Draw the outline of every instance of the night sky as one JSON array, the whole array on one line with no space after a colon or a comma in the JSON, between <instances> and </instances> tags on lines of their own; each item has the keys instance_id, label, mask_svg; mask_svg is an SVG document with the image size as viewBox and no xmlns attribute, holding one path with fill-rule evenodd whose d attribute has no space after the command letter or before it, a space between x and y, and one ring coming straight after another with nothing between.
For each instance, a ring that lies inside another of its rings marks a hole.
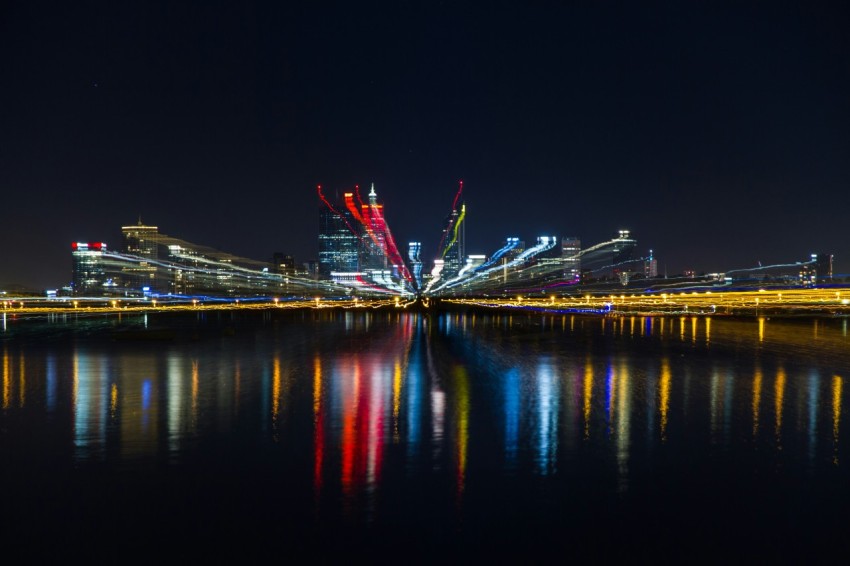
<instances>
[{"instance_id":1,"label":"night sky","mask_svg":"<svg viewBox=\"0 0 850 566\"><path fill-rule=\"evenodd\" d=\"M0 282L54 289L71 281L71 241L104 241L112 248L120 248L120 226L142 220L169 235L263 261L279 250L300 262L317 258L318 183L328 195L374 184L400 250L420 239L426 263L433 258L460 179L465 183L467 253L493 253L509 235L533 242L538 235L578 236L586 247L630 228L642 256L652 247L662 273L709 272L804 260L816 252L834 254L837 273L850 271L847 218L850 202L850 15L841 3L723 2L383 2L4 2L0 8Z\"/></svg>"}]
</instances>

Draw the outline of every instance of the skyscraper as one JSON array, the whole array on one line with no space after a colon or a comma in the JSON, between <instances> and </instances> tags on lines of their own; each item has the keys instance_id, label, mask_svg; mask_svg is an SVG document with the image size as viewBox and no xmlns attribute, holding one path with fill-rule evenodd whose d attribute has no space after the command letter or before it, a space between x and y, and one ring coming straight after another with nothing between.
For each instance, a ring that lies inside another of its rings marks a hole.
<instances>
[{"instance_id":1,"label":"skyscraper","mask_svg":"<svg viewBox=\"0 0 850 566\"><path fill-rule=\"evenodd\" d=\"M104 252L106 251L106 244L101 242L72 242L72 286L73 294L79 296L89 295L100 296L105 293L108 275L108 270L105 264Z\"/></svg>"},{"instance_id":2,"label":"skyscraper","mask_svg":"<svg viewBox=\"0 0 850 566\"><path fill-rule=\"evenodd\" d=\"M460 202L460 206L453 209L446 219L446 226L443 231L442 240L442 251L441 258L443 261L442 278L450 278L456 276L464 265L465 254L464 245L464 237L465 227L463 223L465 219L465 204Z\"/></svg>"},{"instance_id":3,"label":"skyscraper","mask_svg":"<svg viewBox=\"0 0 850 566\"><path fill-rule=\"evenodd\" d=\"M818 282L824 282L832 279L833 273L833 254L812 254L812 259L814 263L814 267L816 272L816 278Z\"/></svg>"},{"instance_id":4,"label":"skyscraper","mask_svg":"<svg viewBox=\"0 0 850 566\"><path fill-rule=\"evenodd\" d=\"M421 253L421 242L410 242L408 249L408 257L410 262L412 273L415 283L417 289L421 289L422 285L422 262L420 257Z\"/></svg>"},{"instance_id":5,"label":"skyscraper","mask_svg":"<svg viewBox=\"0 0 850 566\"><path fill-rule=\"evenodd\" d=\"M124 283L130 293L137 294L143 294L145 287L149 290L159 290L158 267L160 237L158 227L144 225L140 218L137 224L122 227L123 240L124 244L123 253L140 258L137 263L131 263L122 268Z\"/></svg>"},{"instance_id":6,"label":"skyscraper","mask_svg":"<svg viewBox=\"0 0 850 566\"><path fill-rule=\"evenodd\" d=\"M362 271L383 271L388 269L387 244L387 237L383 212L383 205L378 204L374 184L372 184L368 199L368 204L361 204L361 215L364 220L363 225L364 236L361 240L360 267Z\"/></svg>"},{"instance_id":7,"label":"skyscraper","mask_svg":"<svg viewBox=\"0 0 850 566\"><path fill-rule=\"evenodd\" d=\"M320 209L319 216L319 248L318 271L320 279L331 279L334 272L350 273L359 272L359 249L360 239L357 226L351 213L345 209L338 210L327 204L323 204Z\"/></svg>"},{"instance_id":8,"label":"skyscraper","mask_svg":"<svg viewBox=\"0 0 850 566\"><path fill-rule=\"evenodd\" d=\"M561 253L564 264L564 277L566 282L576 283L580 281L581 267L581 240L576 237L563 237L561 243Z\"/></svg>"}]
</instances>

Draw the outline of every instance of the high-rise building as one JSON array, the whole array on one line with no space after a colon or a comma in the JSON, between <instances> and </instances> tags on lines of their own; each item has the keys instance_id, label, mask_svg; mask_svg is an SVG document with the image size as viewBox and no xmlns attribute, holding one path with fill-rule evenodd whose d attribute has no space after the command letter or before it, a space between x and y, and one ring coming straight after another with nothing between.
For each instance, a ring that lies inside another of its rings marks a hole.
<instances>
[{"instance_id":1,"label":"high-rise building","mask_svg":"<svg viewBox=\"0 0 850 566\"><path fill-rule=\"evenodd\" d=\"M368 204L361 204L361 215L364 220L363 225L363 235L361 239L360 260L360 270L365 271L386 271L389 265L387 255L388 247L386 227L383 212L383 205L378 203L374 185L372 184L368 199Z\"/></svg>"},{"instance_id":2,"label":"high-rise building","mask_svg":"<svg viewBox=\"0 0 850 566\"><path fill-rule=\"evenodd\" d=\"M812 254L812 261L813 259L817 280L820 282L831 280L833 276L833 254Z\"/></svg>"},{"instance_id":3,"label":"high-rise building","mask_svg":"<svg viewBox=\"0 0 850 566\"><path fill-rule=\"evenodd\" d=\"M146 290L160 290L158 279L159 269L158 265L160 237L157 226L144 225L140 218L138 224L122 227L122 232L124 245L123 250L126 255L137 257L138 261L129 263L122 268L124 283L129 292L136 294L141 294Z\"/></svg>"},{"instance_id":4,"label":"high-rise building","mask_svg":"<svg viewBox=\"0 0 850 566\"><path fill-rule=\"evenodd\" d=\"M612 248L612 257L611 264L613 277L618 277L622 280L625 274L628 274L634 271L632 263L633 259L633 253L637 243L630 235L630 231L622 229L618 231L618 238L614 240Z\"/></svg>"},{"instance_id":5,"label":"high-rise building","mask_svg":"<svg viewBox=\"0 0 850 566\"><path fill-rule=\"evenodd\" d=\"M345 209L338 210L323 204L320 209L319 218L319 246L318 275L320 279L331 279L332 272L349 273L358 272L360 268L359 264L360 240L358 229L351 212Z\"/></svg>"},{"instance_id":6,"label":"high-rise building","mask_svg":"<svg viewBox=\"0 0 850 566\"><path fill-rule=\"evenodd\" d=\"M655 278L658 276L657 261L654 257L652 248L650 249L648 258L645 259L644 264L644 274L646 278Z\"/></svg>"},{"instance_id":7,"label":"high-rise building","mask_svg":"<svg viewBox=\"0 0 850 566\"><path fill-rule=\"evenodd\" d=\"M619 279L623 281L628 281L628 279L635 270L633 252L637 242L631 236L629 230L620 230L617 236L611 240L589 247L581 252L581 264L582 282L610 279Z\"/></svg>"},{"instance_id":8,"label":"high-rise building","mask_svg":"<svg viewBox=\"0 0 850 566\"><path fill-rule=\"evenodd\" d=\"M105 261L104 254L107 248L106 244L102 242L73 242L71 246L72 250L72 290L74 295L81 296L99 296L104 295L109 279L109 271Z\"/></svg>"},{"instance_id":9,"label":"high-rise building","mask_svg":"<svg viewBox=\"0 0 850 566\"><path fill-rule=\"evenodd\" d=\"M290 255L284 254L280 252L275 252L272 257L272 263L276 272L281 274L292 275L295 271L295 259Z\"/></svg>"},{"instance_id":10,"label":"high-rise building","mask_svg":"<svg viewBox=\"0 0 850 566\"><path fill-rule=\"evenodd\" d=\"M563 237L561 243L561 254L564 265L564 277L566 282L579 282L581 273L581 240L576 237Z\"/></svg>"},{"instance_id":11,"label":"high-rise building","mask_svg":"<svg viewBox=\"0 0 850 566\"><path fill-rule=\"evenodd\" d=\"M408 249L408 257L410 262L412 274L415 281L416 288L421 290L422 284L422 272L421 249L421 242L410 242Z\"/></svg>"},{"instance_id":12,"label":"high-rise building","mask_svg":"<svg viewBox=\"0 0 850 566\"><path fill-rule=\"evenodd\" d=\"M465 217L465 204L461 202L459 207L454 208L448 216L446 220L446 226L443 231L442 240L442 253L441 258L443 261L442 276L444 279L453 277L457 275L464 265L465 259L465 227L464 223Z\"/></svg>"}]
</instances>

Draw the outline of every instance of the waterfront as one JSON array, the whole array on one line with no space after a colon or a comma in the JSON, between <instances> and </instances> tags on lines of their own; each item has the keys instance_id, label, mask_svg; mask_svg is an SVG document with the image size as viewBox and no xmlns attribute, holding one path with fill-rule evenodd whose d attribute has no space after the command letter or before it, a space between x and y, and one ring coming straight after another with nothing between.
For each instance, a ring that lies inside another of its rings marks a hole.
<instances>
[{"instance_id":1,"label":"waterfront","mask_svg":"<svg viewBox=\"0 0 850 566\"><path fill-rule=\"evenodd\" d=\"M850 512L850 485L843 437L847 434L848 318L785 319L696 316L609 316L313 310L294 312L269 309L255 312L187 312L9 320L0 336L2 378L3 544L16 557L65 558L70 554L120 560L143 556L254 558L304 556L346 559L365 552L372 561L457 561L465 557L616 558L658 560L735 557L779 561L820 558L848 548L842 537Z\"/></svg>"}]
</instances>

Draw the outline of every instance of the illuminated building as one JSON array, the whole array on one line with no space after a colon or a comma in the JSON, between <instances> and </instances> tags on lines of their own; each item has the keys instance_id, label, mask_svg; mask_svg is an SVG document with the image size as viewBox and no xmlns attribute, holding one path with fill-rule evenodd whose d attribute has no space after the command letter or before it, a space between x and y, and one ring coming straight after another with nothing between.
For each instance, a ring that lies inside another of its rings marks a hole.
<instances>
[{"instance_id":1,"label":"illuminated building","mask_svg":"<svg viewBox=\"0 0 850 566\"><path fill-rule=\"evenodd\" d=\"M653 250L649 249L649 256L644 262L644 274L646 278L656 278L658 275L657 264L657 260L653 256Z\"/></svg>"},{"instance_id":2,"label":"illuminated building","mask_svg":"<svg viewBox=\"0 0 850 566\"><path fill-rule=\"evenodd\" d=\"M537 238L535 247L539 250L530 258L534 263L541 264L561 264L562 247L558 246L557 237L551 236L541 236Z\"/></svg>"},{"instance_id":3,"label":"illuminated building","mask_svg":"<svg viewBox=\"0 0 850 566\"><path fill-rule=\"evenodd\" d=\"M355 230L357 225L350 211L344 209L339 210L326 206L321 206L319 216L319 246L318 275L320 279L331 280L331 272L359 272L359 253L360 239L359 235Z\"/></svg>"},{"instance_id":4,"label":"illuminated building","mask_svg":"<svg viewBox=\"0 0 850 566\"><path fill-rule=\"evenodd\" d=\"M278 273L272 263L237 256L205 246L192 243L160 233L157 227L140 224L122 227L125 239L123 252L108 252L105 243L72 243L73 275L72 293L76 295L149 297L162 296L230 297L256 297L303 289L306 285L305 279Z\"/></svg>"},{"instance_id":5,"label":"illuminated building","mask_svg":"<svg viewBox=\"0 0 850 566\"><path fill-rule=\"evenodd\" d=\"M821 282L829 281L832 277L832 266L833 256L830 254L811 254L810 262L800 263L799 276L800 284L806 286L814 286Z\"/></svg>"},{"instance_id":6,"label":"illuminated building","mask_svg":"<svg viewBox=\"0 0 850 566\"><path fill-rule=\"evenodd\" d=\"M368 197L369 204L361 204L361 215L365 220L363 227L364 234L361 239L360 258L360 269L367 272L372 271L382 272L388 269L387 246L387 237L383 212L383 205L379 204L373 183Z\"/></svg>"},{"instance_id":7,"label":"illuminated building","mask_svg":"<svg viewBox=\"0 0 850 566\"><path fill-rule=\"evenodd\" d=\"M486 256L482 254L471 254L466 259L465 265L457 275L461 276L475 271L475 269L483 265L486 260Z\"/></svg>"},{"instance_id":8,"label":"illuminated building","mask_svg":"<svg viewBox=\"0 0 850 566\"><path fill-rule=\"evenodd\" d=\"M340 282L353 280L359 284L405 293L412 293L414 280L395 243L384 216L383 205L378 203L373 183L366 204L360 200L359 187L355 186L355 191L345 193L343 205L338 207L331 203L322 193L321 186L317 187L322 206L320 212L320 279Z\"/></svg>"},{"instance_id":9,"label":"illuminated building","mask_svg":"<svg viewBox=\"0 0 850 566\"><path fill-rule=\"evenodd\" d=\"M571 282L577 282L580 280L581 268L581 240L576 237L563 237L561 243L561 255L563 259L564 267L563 275L565 280Z\"/></svg>"},{"instance_id":10,"label":"illuminated building","mask_svg":"<svg viewBox=\"0 0 850 566\"><path fill-rule=\"evenodd\" d=\"M295 260L291 255L287 255L280 252L275 252L272 257L272 263L277 273L290 275L295 273Z\"/></svg>"},{"instance_id":11,"label":"illuminated building","mask_svg":"<svg viewBox=\"0 0 850 566\"><path fill-rule=\"evenodd\" d=\"M833 254L812 254L811 256L815 271L817 281L822 282L833 279Z\"/></svg>"},{"instance_id":12,"label":"illuminated building","mask_svg":"<svg viewBox=\"0 0 850 566\"><path fill-rule=\"evenodd\" d=\"M463 185L461 181L459 190L455 198L452 209L446 220L441 239L439 259L443 260L442 278L451 278L457 275L464 266L465 248L465 203L460 199Z\"/></svg>"},{"instance_id":13,"label":"illuminated building","mask_svg":"<svg viewBox=\"0 0 850 566\"><path fill-rule=\"evenodd\" d=\"M619 230L617 237L593 246L582 251L581 256L582 280L589 282L595 280L618 279L627 281L631 273L635 272L634 265L633 251L637 243L631 236L629 230Z\"/></svg>"},{"instance_id":14,"label":"illuminated building","mask_svg":"<svg viewBox=\"0 0 850 566\"><path fill-rule=\"evenodd\" d=\"M526 251L525 242L516 237L509 237L507 240L507 248L503 255L503 259L509 262L513 260Z\"/></svg>"},{"instance_id":15,"label":"illuminated building","mask_svg":"<svg viewBox=\"0 0 850 566\"><path fill-rule=\"evenodd\" d=\"M410 262L412 274L414 278L417 289L422 287L422 262L420 257L421 253L421 242L410 242L408 248L408 257Z\"/></svg>"},{"instance_id":16,"label":"illuminated building","mask_svg":"<svg viewBox=\"0 0 850 566\"><path fill-rule=\"evenodd\" d=\"M99 296L104 295L109 281L109 272L104 254L107 248L106 244L102 242L73 242L72 246L72 286L74 295L83 296Z\"/></svg>"},{"instance_id":17,"label":"illuminated building","mask_svg":"<svg viewBox=\"0 0 850 566\"><path fill-rule=\"evenodd\" d=\"M159 258L159 235L157 227L144 225L139 218L138 224L122 227L123 240L124 244L123 253L140 258L138 262L131 263L123 267L125 285L130 292L141 294L143 289L154 290L158 289L158 283L157 279L158 271L157 262Z\"/></svg>"},{"instance_id":18,"label":"illuminated building","mask_svg":"<svg viewBox=\"0 0 850 566\"><path fill-rule=\"evenodd\" d=\"M636 240L632 239L629 230L618 230L618 237L614 242L612 249L612 265L615 267L633 260L633 251L636 245Z\"/></svg>"}]
</instances>

